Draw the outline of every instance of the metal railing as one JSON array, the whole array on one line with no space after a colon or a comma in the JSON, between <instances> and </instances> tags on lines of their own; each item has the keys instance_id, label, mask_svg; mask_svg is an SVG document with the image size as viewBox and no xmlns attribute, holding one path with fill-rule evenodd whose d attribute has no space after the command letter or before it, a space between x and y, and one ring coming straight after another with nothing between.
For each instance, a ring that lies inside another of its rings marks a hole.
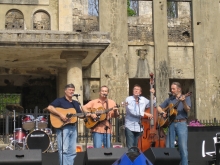
<instances>
[{"instance_id":1,"label":"metal railing","mask_svg":"<svg viewBox=\"0 0 220 165\"><path fill-rule=\"evenodd\" d=\"M52 126L50 120L50 115L48 111L44 111L40 109L39 110L37 105L34 109L24 110L24 112L20 113L16 113L15 123L16 127L14 128L23 128L23 124L22 121L24 122L26 116L33 116L34 120L41 116L47 119L47 124L48 122L47 128L51 129L53 134L55 134L55 130ZM9 137L13 137L14 125L14 116L12 112L5 110L4 113L1 113L0 124L0 137L2 137L2 139L1 139L4 143L8 143L8 139ZM123 139L121 139L121 133L119 132L122 132L121 128L124 124L124 119L125 115L123 110L122 109L120 116L117 118L113 118L112 121L112 142L116 142L117 143L123 141ZM92 141L92 137L91 133L89 129L85 127L83 119L79 119L76 124L77 128L78 137L77 140L78 143L91 143ZM29 131L26 131L26 134L31 133L32 130L33 132L35 128ZM8 125L7 126L7 127L4 126ZM8 118L7 120L5 119Z\"/></svg>"}]
</instances>

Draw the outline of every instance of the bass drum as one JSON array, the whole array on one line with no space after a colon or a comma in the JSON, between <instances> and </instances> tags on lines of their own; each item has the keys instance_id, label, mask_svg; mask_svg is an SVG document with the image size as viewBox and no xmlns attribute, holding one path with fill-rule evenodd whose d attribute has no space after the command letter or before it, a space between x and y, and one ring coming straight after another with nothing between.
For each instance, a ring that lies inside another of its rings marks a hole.
<instances>
[{"instance_id":1,"label":"bass drum","mask_svg":"<svg viewBox=\"0 0 220 165\"><path fill-rule=\"evenodd\" d=\"M39 130L35 130L28 134L27 138L26 139L26 144L28 149L41 149L44 154L49 148L50 146L50 141L51 141L49 136L46 132Z\"/></svg>"}]
</instances>

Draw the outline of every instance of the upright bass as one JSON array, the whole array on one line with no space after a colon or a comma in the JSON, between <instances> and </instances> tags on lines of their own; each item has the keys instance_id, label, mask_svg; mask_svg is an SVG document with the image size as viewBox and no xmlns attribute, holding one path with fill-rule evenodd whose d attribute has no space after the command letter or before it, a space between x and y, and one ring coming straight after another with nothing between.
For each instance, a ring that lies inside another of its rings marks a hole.
<instances>
[{"instance_id":1,"label":"upright bass","mask_svg":"<svg viewBox=\"0 0 220 165\"><path fill-rule=\"evenodd\" d=\"M141 123L143 127L143 134L139 137L138 142L138 148L142 151L144 151L150 148L151 147L159 147L164 148L165 146L166 140L166 136L162 128L161 130L158 124L158 113L156 108L154 106L153 95L151 92L150 103L150 108L146 108L145 112L153 114L153 119L149 120L147 116L145 116L141 119ZM152 89L154 85L154 76L152 72L150 75L150 89Z\"/></svg>"}]
</instances>

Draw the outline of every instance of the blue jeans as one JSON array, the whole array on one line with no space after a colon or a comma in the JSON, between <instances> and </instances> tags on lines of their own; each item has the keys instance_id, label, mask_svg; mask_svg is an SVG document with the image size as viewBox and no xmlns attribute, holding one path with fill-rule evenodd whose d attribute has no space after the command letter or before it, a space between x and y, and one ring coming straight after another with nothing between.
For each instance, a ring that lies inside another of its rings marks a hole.
<instances>
[{"instance_id":1,"label":"blue jeans","mask_svg":"<svg viewBox=\"0 0 220 165\"><path fill-rule=\"evenodd\" d=\"M181 158L181 165L188 165L188 151L187 146L188 134L188 130L187 123L185 122L174 122L170 125L169 129L170 133L168 131L166 141L166 147L174 148L175 146L174 142L177 135L178 139L178 146ZM170 134L170 139L169 137Z\"/></svg>"},{"instance_id":2,"label":"blue jeans","mask_svg":"<svg viewBox=\"0 0 220 165\"><path fill-rule=\"evenodd\" d=\"M63 165L73 165L75 157L76 157L76 139L77 137L76 126L71 125L67 125L63 127ZM58 147L59 159L60 165L62 165L62 129L58 129L56 130L57 138L57 143Z\"/></svg>"},{"instance_id":3,"label":"blue jeans","mask_svg":"<svg viewBox=\"0 0 220 165\"><path fill-rule=\"evenodd\" d=\"M94 132L92 133L93 139L93 144L94 148L102 148L102 146L103 144L105 148L110 148L111 146L111 141L110 143L111 135L112 134L107 133L107 144L106 141L106 133L100 133Z\"/></svg>"},{"instance_id":4,"label":"blue jeans","mask_svg":"<svg viewBox=\"0 0 220 165\"><path fill-rule=\"evenodd\" d=\"M132 131L125 127L125 131L126 141L126 145L128 149L135 146L136 148L138 144L138 138L141 136L142 132L136 132Z\"/></svg>"}]
</instances>

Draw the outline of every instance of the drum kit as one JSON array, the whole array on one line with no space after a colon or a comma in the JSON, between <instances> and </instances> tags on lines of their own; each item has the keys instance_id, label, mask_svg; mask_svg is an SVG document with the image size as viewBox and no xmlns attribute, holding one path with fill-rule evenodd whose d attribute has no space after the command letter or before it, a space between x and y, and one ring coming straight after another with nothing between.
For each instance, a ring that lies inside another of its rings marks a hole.
<instances>
[{"instance_id":1,"label":"drum kit","mask_svg":"<svg viewBox=\"0 0 220 165\"><path fill-rule=\"evenodd\" d=\"M41 149L43 153L48 152L57 152L56 141L52 142L52 130L49 128L47 128L48 124L48 120L44 116L40 116L36 118L32 115L25 115L22 119L22 128L16 128L15 125L15 112L21 113L23 111L23 107L19 105L17 105L11 104L6 106L7 109L14 112L14 126L13 137L9 138L10 142L8 146L4 149L14 150L37 149Z\"/></svg>"}]
</instances>

